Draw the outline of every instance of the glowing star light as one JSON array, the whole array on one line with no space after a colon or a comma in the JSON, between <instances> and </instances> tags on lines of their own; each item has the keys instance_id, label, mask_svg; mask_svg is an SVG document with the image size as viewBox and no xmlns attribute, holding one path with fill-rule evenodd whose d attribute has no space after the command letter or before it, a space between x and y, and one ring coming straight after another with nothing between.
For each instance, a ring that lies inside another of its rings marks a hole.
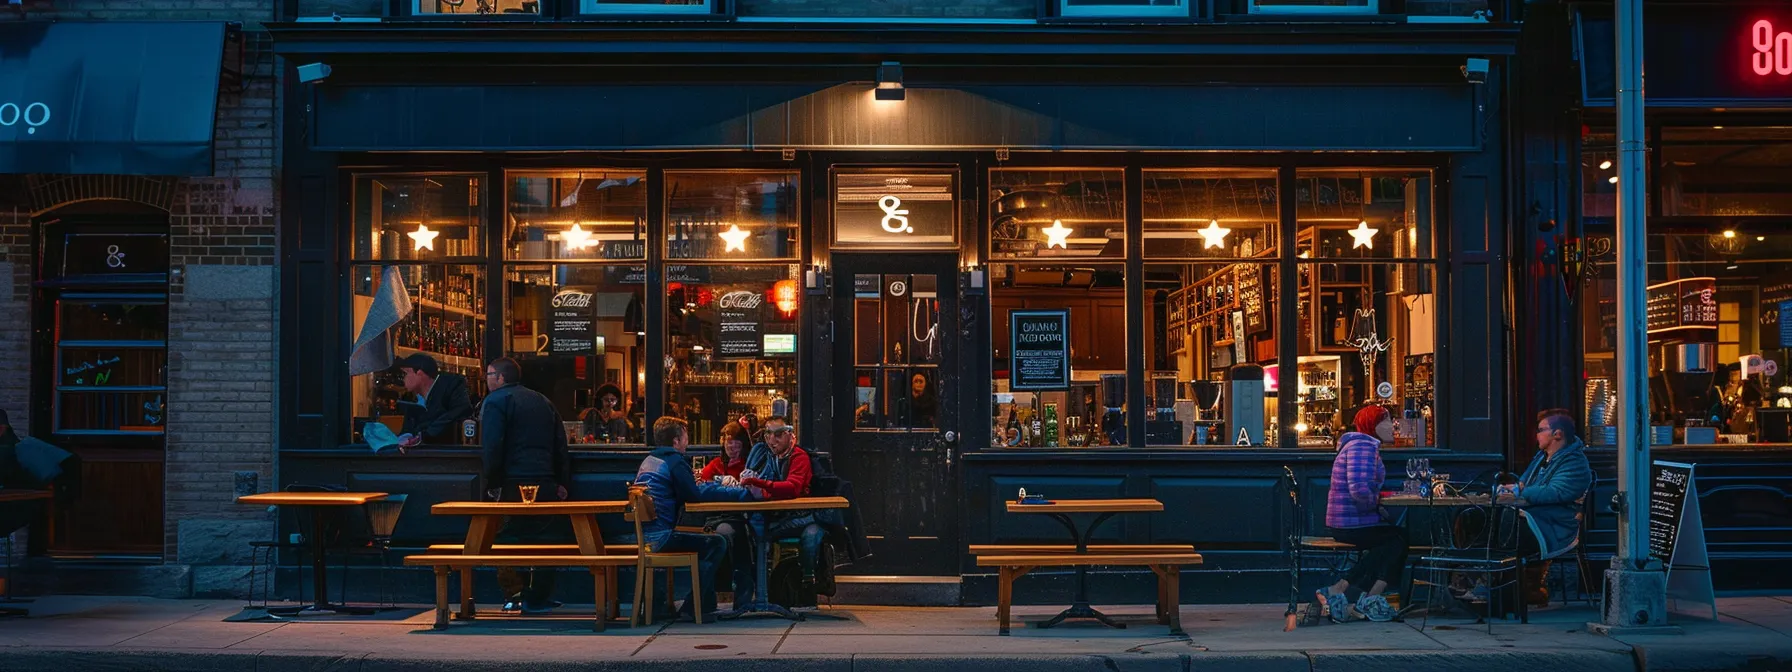
<instances>
[{"instance_id":1,"label":"glowing star light","mask_svg":"<svg viewBox=\"0 0 1792 672\"><path fill-rule=\"evenodd\" d=\"M1209 225L1205 228L1196 231L1205 239L1204 249L1211 248L1222 248L1225 237L1230 233L1231 229L1219 226L1217 219L1210 221Z\"/></svg>"},{"instance_id":2,"label":"glowing star light","mask_svg":"<svg viewBox=\"0 0 1792 672\"><path fill-rule=\"evenodd\" d=\"M1076 231L1071 227L1066 227L1058 220L1054 220L1053 225L1047 228L1041 228L1041 232L1048 236L1047 247L1049 249L1054 247L1067 249L1067 237Z\"/></svg>"},{"instance_id":3,"label":"glowing star light","mask_svg":"<svg viewBox=\"0 0 1792 672\"><path fill-rule=\"evenodd\" d=\"M592 233L583 230L579 224L575 223L570 229L562 233L561 236L566 243L569 249L580 250L589 248L593 243L591 239Z\"/></svg>"},{"instance_id":4,"label":"glowing star light","mask_svg":"<svg viewBox=\"0 0 1792 672\"><path fill-rule=\"evenodd\" d=\"M739 251L744 252L744 243L751 233L741 229L736 225L730 225L729 229L718 234L726 243L724 251Z\"/></svg>"},{"instance_id":5,"label":"glowing star light","mask_svg":"<svg viewBox=\"0 0 1792 672\"><path fill-rule=\"evenodd\" d=\"M433 251L433 242L440 232L429 230L425 224L419 224L418 230L407 234L414 242L414 251L419 251L425 249L429 249Z\"/></svg>"},{"instance_id":6,"label":"glowing star light","mask_svg":"<svg viewBox=\"0 0 1792 672\"><path fill-rule=\"evenodd\" d=\"M1364 248L1373 249L1373 236L1378 233L1378 229L1370 228L1365 221L1360 221L1358 227L1348 231L1349 235L1353 238L1353 243L1352 248Z\"/></svg>"}]
</instances>

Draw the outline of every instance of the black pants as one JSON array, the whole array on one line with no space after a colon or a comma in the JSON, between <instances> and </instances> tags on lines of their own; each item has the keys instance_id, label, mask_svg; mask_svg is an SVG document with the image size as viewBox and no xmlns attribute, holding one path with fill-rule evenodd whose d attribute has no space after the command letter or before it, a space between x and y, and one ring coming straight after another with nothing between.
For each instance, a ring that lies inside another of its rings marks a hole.
<instances>
[{"instance_id":1,"label":"black pants","mask_svg":"<svg viewBox=\"0 0 1792 672\"><path fill-rule=\"evenodd\" d=\"M508 518L496 538L496 543L519 544L567 543L572 539L569 518L565 516L515 516ZM557 570L550 568L532 568L525 572L513 567L500 567L496 574L505 600L517 598L526 605L533 607L550 607ZM552 483L540 484L537 500L545 502L560 501L556 485ZM503 486L499 501L521 502L520 490L516 484Z\"/></svg>"},{"instance_id":2,"label":"black pants","mask_svg":"<svg viewBox=\"0 0 1792 672\"><path fill-rule=\"evenodd\" d=\"M1345 595L1353 602L1359 598L1363 592L1379 580L1394 586L1407 560L1409 545L1406 530L1401 526L1385 524L1359 528L1333 528L1332 533L1336 540L1356 547L1363 552L1356 564L1346 575L1345 579L1349 584Z\"/></svg>"}]
</instances>

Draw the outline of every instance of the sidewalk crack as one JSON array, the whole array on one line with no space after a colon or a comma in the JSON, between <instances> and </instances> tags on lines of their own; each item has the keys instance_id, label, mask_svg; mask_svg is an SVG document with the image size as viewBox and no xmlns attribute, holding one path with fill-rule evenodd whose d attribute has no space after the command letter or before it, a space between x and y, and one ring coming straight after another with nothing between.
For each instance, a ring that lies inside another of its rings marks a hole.
<instances>
[{"instance_id":1,"label":"sidewalk crack","mask_svg":"<svg viewBox=\"0 0 1792 672\"><path fill-rule=\"evenodd\" d=\"M791 623L782 634L779 639L770 652L773 655L777 655L783 645L794 630L797 621L792 621Z\"/></svg>"}]
</instances>

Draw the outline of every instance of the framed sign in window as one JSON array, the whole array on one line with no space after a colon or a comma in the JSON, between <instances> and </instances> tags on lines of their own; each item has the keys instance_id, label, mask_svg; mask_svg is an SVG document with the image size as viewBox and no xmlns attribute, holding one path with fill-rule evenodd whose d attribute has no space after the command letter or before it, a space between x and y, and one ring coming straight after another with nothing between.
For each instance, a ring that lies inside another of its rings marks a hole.
<instances>
[{"instance_id":1,"label":"framed sign in window","mask_svg":"<svg viewBox=\"0 0 1792 672\"><path fill-rule=\"evenodd\" d=\"M1061 390L1069 387L1070 377L1069 337L1070 327L1068 310L1013 310L1010 315L1011 390Z\"/></svg>"},{"instance_id":2,"label":"framed sign in window","mask_svg":"<svg viewBox=\"0 0 1792 672\"><path fill-rule=\"evenodd\" d=\"M833 242L836 247L871 249L914 249L919 248L956 249L958 225L957 176L955 171L866 171L840 171L833 176Z\"/></svg>"}]
</instances>

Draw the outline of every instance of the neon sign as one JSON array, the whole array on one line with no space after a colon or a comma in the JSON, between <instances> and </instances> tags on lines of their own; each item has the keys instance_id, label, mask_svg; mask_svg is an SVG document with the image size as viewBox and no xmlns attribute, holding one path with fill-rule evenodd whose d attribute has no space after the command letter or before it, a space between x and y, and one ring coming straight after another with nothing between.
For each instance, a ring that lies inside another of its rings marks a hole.
<instances>
[{"instance_id":1,"label":"neon sign","mask_svg":"<svg viewBox=\"0 0 1792 672\"><path fill-rule=\"evenodd\" d=\"M1792 75L1792 32L1775 32L1771 21L1763 19L1754 23L1751 29L1751 43L1755 51L1751 56L1751 65L1755 74L1759 76L1767 76L1775 74L1783 76Z\"/></svg>"}]
</instances>

